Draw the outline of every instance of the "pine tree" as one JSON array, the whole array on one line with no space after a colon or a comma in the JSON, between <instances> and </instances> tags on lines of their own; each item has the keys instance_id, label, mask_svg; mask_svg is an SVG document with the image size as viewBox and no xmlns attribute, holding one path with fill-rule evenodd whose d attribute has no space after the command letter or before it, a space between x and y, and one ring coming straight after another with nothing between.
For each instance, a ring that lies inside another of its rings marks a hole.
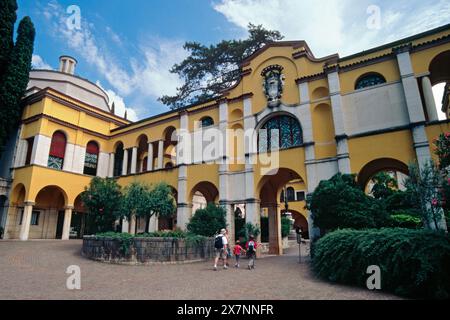
<instances>
[{"instance_id":1,"label":"pine tree","mask_svg":"<svg viewBox=\"0 0 450 320\"><path fill-rule=\"evenodd\" d=\"M0 153L2 148L6 143L8 137L19 122L22 112L21 100L28 84L35 36L35 29L30 17L24 17L19 24L16 43L10 54L4 74L1 75L0 92Z\"/></svg>"},{"instance_id":2,"label":"pine tree","mask_svg":"<svg viewBox=\"0 0 450 320\"><path fill-rule=\"evenodd\" d=\"M241 70L241 63L249 56L267 44L275 41L282 40L283 36L278 31L266 30L261 25L257 26L249 24L248 29L249 37L244 40L225 40L215 45L206 46L196 42L188 42L184 44L184 49L190 52L189 56L179 64L174 65L170 72L179 75L180 78L184 80L184 84L178 89L175 96L163 96L158 100L174 109L179 108L189 104L202 102L217 97L224 91L232 87L236 82L240 80Z\"/></svg>"},{"instance_id":3,"label":"pine tree","mask_svg":"<svg viewBox=\"0 0 450 320\"><path fill-rule=\"evenodd\" d=\"M14 29L14 25L17 19L16 10L18 9L17 5L16 0L1 0L0 3L0 78L2 74L3 75L11 52L14 46L13 37Z\"/></svg>"}]
</instances>

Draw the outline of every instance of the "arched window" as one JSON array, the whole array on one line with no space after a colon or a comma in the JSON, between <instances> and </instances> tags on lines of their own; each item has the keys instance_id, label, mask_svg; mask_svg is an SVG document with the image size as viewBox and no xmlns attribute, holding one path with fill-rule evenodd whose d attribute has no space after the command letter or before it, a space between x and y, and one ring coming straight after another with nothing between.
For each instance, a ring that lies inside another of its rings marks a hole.
<instances>
[{"instance_id":1,"label":"arched window","mask_svg":"<svg viewBox=\"0 0 450 320\"><path fill-rule=\"evenodd\" d=\"M355 91L356 90L377 85L379 84L386 83L386 79L380 74L376 73L371 73L363 75L356 81L355 87Z\"/></svg>"},{"instance_id":2,"label":"arched window","mask_svg":"<svg viewBox=\"0 0 450 320\"><path fill-rule=\"evenodd\" d=\"M294 201L295 201L295 193L294 188L290 187L288 187L287 190L287 200L291 202Z\"/></svg>"},{"instance_id":3,"label":"arched window","mask_svg":"<svg viewBox=\"0 0 450 320\"><path fill-rule=\"evenodd\" d=\"M210 117L205 117L201 119L201 127L208 127L214 125L214 122L212 118Z\"/></svg>"},{"instance_id":4,"label":"arched window","mask_svg":"<svg viewBox=\"0 0 450 320\"><path fill-rule=\"evenodd\" d=\"M284 149L301 145L303 143L302 132L300 124L294 117L286 115L282 115L270 119L263 125L259 131L259 152L265 152L269 150L273 150Z\"/></svg>"},{"instance_id":5,"label":"arched window","mask_svg":"<svg viewBox=\"0 0 450 320\"><path fill-rule=\"evenodd\" d=\"M171 162L167 162L169 163L166 163L165 167L166 169L170 169L173 168L173 163Z\"/></svg>"},{"instance_id":6,"label":"arched window","mask_svg":"<svg viewBox=\"0 0 450 320\"><path fill-rule=\"evenodd\" d=\"M84 174L87 175L96 176L97 172L98 161L99 151L99 147L97 143L93 141L92 141L87 144L86 151L86 153L84 167Z\"/></svg>"},{"instance_id":7,"label":"arched window","mask_svg":"<svg viewBox=\"0 0 450 320\"><path fill-rule=\"evenodd\" d=\"M116 148L114 156L114 169L113 176L117 177L121 175L122 171L123 164L124 150L123 145L121 142Z\"/></svg>"},{"instance_id":8,"label":"arched window","mask_svg":"<svg viewBox=\"0 0 450 320\"><path fill-rule=\"evenodd\" d=\"M49 155L48 162L48 167L60 170L64 169L63 168L64 160L66 145L66 137L64 133L60 131L56 131L53 135L52 137Z\"/></svg>"}]
</instances>

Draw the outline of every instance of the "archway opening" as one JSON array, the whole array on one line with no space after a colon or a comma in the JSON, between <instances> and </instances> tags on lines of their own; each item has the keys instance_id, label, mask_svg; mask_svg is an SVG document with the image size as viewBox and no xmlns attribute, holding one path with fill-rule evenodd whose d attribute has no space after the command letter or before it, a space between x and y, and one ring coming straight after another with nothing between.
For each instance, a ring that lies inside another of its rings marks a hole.
<instances>
[{"instance_id":1,"label":"archway opening","mask_svg":"<svg viewBox=\"0 0 450 320\"><path fill-rule=\"evenodd\" d=\"M177 219L176 212L174 212L174 214L170 216L164 217L158 217L158 230L162 231L165 230L175 230L177 226ZM178 205L178 193L176 189L172 186L170 186L172 195L175 201L176 205Z\"/></svg>"},{"instance_id":2,"label":"archway opening","mask_svg":"<svg viewBox=\"0 0 450 320\"><path fill-rule=\"evenodd\" d=\"M399 189L403 191L404 187L405 181L409 173L408 166L402 162L398 160L390 158L381 158L372 161L365 165L360 171L357 178L358 184L364 189L367 194L371 194L374 183L373 179L378 173L382 172L386 173L396 180Z\"/></svg>"},{"instance_id":3,"label":"archway opening","mask_svg":"<svg viewBox=\"0 0 450 320\"><path fill-rule=\"evenodd\" d=\"M305 212L305 183L301 176L296 172L291 169L285 168L281 168L263 177L258 185L259 189L261 216L261 226L266 223L268 232L269 254L283 254L281 227L281 221L283 216L288 219L292 216L292 211L301 212Z\"/></svg>"},{"instance_id":4,"label":"archway opening","mask_svg":"<svg viewBox=\"0 0 450 320\"><path fill-rule=\"evenodd\" d=\"M428 80L422 80L422 92L425 104L432 104L431 108L435 107L439 118L440 119L450 118L449 108L450 86L450 49L437 55L431 62L429 68L430 75L429 76L429 85ZM432 92L428 93L426 88L430 85L432 86Z\"/></svg>"},{"instance_id":5,"label":"archway opening","mask_svg":"<svg viewBox=\"0 0 450 320\"><path fill-rule=\"evenodd\" d=\"M56 186L46 186L40 190L35 199L35 204L33 208L29 237L31 239L62 239L64 222L65 208L67 204L67 195L62 189Z\"/></svg>"}]
</instances>

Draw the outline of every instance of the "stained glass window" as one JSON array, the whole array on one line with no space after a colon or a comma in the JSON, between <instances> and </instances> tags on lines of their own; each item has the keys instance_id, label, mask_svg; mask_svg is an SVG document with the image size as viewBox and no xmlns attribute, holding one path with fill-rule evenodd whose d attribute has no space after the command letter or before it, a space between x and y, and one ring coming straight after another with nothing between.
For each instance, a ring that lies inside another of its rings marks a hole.
<instances>
[{"instance_id":1,"label":"stained glass window","mask_svg":"<svg viewBox=\"0 0 450 320\"><path fill-rule=\"evenodd\" d=\"M214 125L214 122L212 118L210 117L206 117L201 119L201 127L208 127Z\"/></svg>"},{"instance_id":2,"label":"stained glass window","mask_svg":"<svg viewBox=\"0 0 450 320\"><path fill-rule=\"evenodd\" d=\"M372 73L370 74L364 75L357 80L355 87L356 90L381 84L386 82L385 78L381 75L376 73Z\"/></svg>"},{"instance_id":3,"label":"stained glass window","mask_svg":"<svg viewBox=\"0 0 450 320\"><path fill-rule=\"evenodd\" d=\"M94 176L97 174L98 157L99 153L99 147L97 143L95 142L90 142L87 144L86 151L85 161L84 168L84 174Z\"/></svg>"},{"instance_id":4,"label":"stained glass window","mask_svg":"<svg viewBox=\"0 0 450 320\"><path fill-rule=\"evenodd\" d=\"M58 131L53 134L50 149L48 161L48 167L60 170L62 170L63 166L65 153L66 143L66 138L65 134L59 131Z\"/></svg>"},{"instance_id":5,"label":"stained glass window","mask_svg":"<svg viewBox=\"0 0 450 320\"><path fill-rule=\"evenodd\" d=\"M284 149L301 145L303 143L302 138L302 131L299 122L291 116L284 115L282 116L274 117L269 120L263 125L259 131L259 152L265 152L268 150L273 150Z\"/></svg>"}]
</instances>

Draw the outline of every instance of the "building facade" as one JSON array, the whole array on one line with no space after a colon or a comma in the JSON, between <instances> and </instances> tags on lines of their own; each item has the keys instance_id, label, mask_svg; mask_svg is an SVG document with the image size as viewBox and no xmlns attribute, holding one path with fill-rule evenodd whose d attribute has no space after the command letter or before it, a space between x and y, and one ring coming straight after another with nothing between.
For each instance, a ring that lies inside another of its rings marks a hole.
<instances>
[{"instance_id":1,"label":"building facade","mask_svg":"<svg viewBox=\"0 0 450 320\"><path fill-rule=\"evenodd\" d=\"M72 224L83 220L84 207L79 197L93 176L116 177L123 187L135 180L150 183L164 181L171 186L177 201L177 212L172 219L152 219L149 231L177 227L184 229L192 214L192 207L202 207L209 201L225 206L230 233L234 234L234 219L236 211L249 222L259 225L261 215L269 218L270 253L280 254L282 250L280 222L287 198L290 212L304 233L315 234L311 218L305 208L305 196L313 191L321 180L328 179L338 172L356 174L361 185L366 186L375 173L385 170L407 174L409 162L417 161L420 165L434 156L431 148L432 142L440 133L449 131L449 120L438 120L432 88L436 84L450 81L450 24L412 37L342 58L338 54L316 59L305 41L283 41L266 45L244 61L240 81L219 98L134 122L115 115L104 91L93 83L74 75L76 60L62 56L59 71L32 70L29 87L23 102L25 107L20 127L1 163L3 178L0 182L2 192L4 239L68 239ZM121 221L121 229L127 231L136 223L142 232L145 224L139 221ZM449 116L448 84L441 109Z\"/></svg>"}]
</instances>

